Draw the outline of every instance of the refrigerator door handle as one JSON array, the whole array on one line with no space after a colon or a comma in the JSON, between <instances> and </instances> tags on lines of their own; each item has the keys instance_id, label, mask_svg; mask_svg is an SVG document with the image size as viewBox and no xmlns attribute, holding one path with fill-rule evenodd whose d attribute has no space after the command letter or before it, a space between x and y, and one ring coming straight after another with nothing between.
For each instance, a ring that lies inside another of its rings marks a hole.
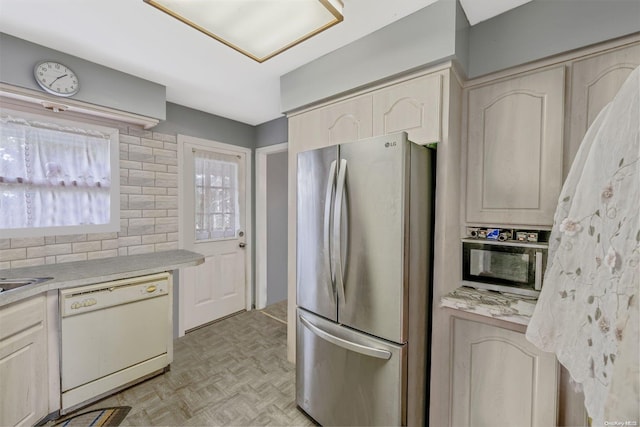
<instances>
[{"instance_id":1,"label":"refrigerator door handle","mask_svg":"<svg viewBox=\"0 0 640 427\"><path fill-rule=\"evenodd\" d=\"M333 286L335 278L331 260L332 255L331 251L330 238L331 212L332 204L332 198L335 187L337 161L335 160L331 162L329 174L327 182L325 200L323 232L323 240L324 266L325 272L330 279L328 283L329 289L329 293L333 301L335 302L335 296Z\"/></svg>"},{"instance_id":2,"label":"refrigerator door handle","mask_svg":"<svg viewBox=\"0 0 640 427\"><path fill-rule=\"evenodd\" d=\"M380 359L387 360L391 359L391 352L381 349L371 347L355 343L333 335L321 329L302 316L298 315L302 324L318 337L338 346L350 351Z\"/></svg>"},{"instance_id":3,"label":"refrigerator door handle","mask_svg":"<svg viewBox=\"0 0 640 427\"><path fill-rule=\"evenodd\" d=\"M336 285L340 299L343 303L346 302L345 293L343 272L344 268L342 264L341 231L341 221L346 178L347 160L341 158L338 173L338 177L335 201L335 207L333 225L333 257L335 269Z\"/></svg>"}]
</instances>

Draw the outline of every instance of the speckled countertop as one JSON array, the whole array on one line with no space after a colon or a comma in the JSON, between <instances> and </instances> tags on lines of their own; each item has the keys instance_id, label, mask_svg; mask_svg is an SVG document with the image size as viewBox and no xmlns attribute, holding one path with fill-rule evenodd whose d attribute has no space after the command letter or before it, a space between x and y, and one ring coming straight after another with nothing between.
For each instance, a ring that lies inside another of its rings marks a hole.
<instances>
[{"instance_id":1,"label":"speckled countertop","mask_svg":"<svg viewBox=\"0 0 640 427\"><path fill-rule=\"evenodd\" d=\"M0 270L0 278L16 279L20 278L53 277L53 279L40 283L25 286L12 290L0 292L0 307L50 290L64 289L73 287L110 281L173 270L184 267L198 265L204 262L204 258L201 254L185 250L172 250L145 254L115 257L84 261Z\"/></svg>"},{"instance_id":2,"label":"speckled countertop","mask_svg":"<svg viewBox=\"0 0 640 427\"><path fill-rule=\"evenodd\" d=\"M440 299L440 306L474 313L485 316L523 325L528 325L530 317L532 316L537 300L528 297L466 287L460 287Z\"/></svg>"}]
</instances>

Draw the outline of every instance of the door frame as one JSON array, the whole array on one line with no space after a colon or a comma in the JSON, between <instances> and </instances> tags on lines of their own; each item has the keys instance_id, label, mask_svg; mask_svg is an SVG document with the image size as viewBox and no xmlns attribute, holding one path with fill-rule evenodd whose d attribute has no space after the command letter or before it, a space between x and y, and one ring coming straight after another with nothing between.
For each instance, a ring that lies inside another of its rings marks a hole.
<instances>
[{"instance_id":1,"label":"door frame","mask_svg":"<svg viewBox=\"0 0 640 427\"><path fill-rule=\"evenodd\" d=\"M256 217L256 288L255 309L261 309L266 307L267 297L267 200L267 158L269 155L288 151L288 142L272 145L256 149L256 209L255 213Z\"/></svg>"},{"instance_id":2,"label":"door frame","mask_svg":"<svg viewBox=\"0 0 640 427\"><path fill-rule=\"evenodd\" d=\"M178 152L178 241L179 249L185 249L184 222L184 181L184 147L186 143L206 149L218 149L226 152L241 153L245 155L246 162L245 169L245 213L246 217L244 227L247 245L252 243L252 222L253 218L252 201L252 150L248 148L186 135L177 134ZM245 254L245 308L248 312L252 308L253 290L253 252L250 246ZM184 336L185 332L183 313L181 309L183 305L183 294L179 290L180 286L176 286L177 297L178 325L178 337ZM179 281L183 280L182 270L180 270Z\"/></svg>"}]
</instances>

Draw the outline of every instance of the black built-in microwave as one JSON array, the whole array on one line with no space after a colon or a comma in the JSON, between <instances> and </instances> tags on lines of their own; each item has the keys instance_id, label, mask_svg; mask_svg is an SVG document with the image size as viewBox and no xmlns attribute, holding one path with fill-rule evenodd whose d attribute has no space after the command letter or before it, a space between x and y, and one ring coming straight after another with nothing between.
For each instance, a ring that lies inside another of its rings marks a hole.
<instances>
[{"instance_id":1,"label":"black built-in microwave","mask_svg":"<svg viewBox=\"0 0 640 427\"><path fill-rule=\"evenodd\" d=\"M537 297L542 287L547 257L549 232L536 230L514 230L498 228L484 228L468 227L467 232L467 238L462 239L462 276L464 285L476 288L498 291L533 297Z\"/></svg>"}]
</instances>

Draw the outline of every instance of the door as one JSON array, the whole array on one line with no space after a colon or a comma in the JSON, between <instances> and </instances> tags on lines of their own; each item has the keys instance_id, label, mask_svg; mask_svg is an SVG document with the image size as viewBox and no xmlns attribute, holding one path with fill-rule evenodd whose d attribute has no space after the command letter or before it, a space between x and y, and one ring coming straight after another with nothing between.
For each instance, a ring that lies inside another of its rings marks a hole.
<instances>
[{"instance_id":1,"label":"door","mask_svg":"<svg viewBox=\"0 0 640 427\"><path fill-rule=\"evenodd\" d=\"M219 148L203 144L201 139L194 142L185 142L182 149L184 177L182 183L184 200L180 236L184 248L204 255L206 261L201 265L181 270L180 283L182 329L188 330L245 309L246 305L246 246L247 238L245 230L246 218L245 183L246 151L236 151L232 148Z\"/></svg>"},{"instance_id":2,"label":"door","mask_svg":"<svg viewBox=\"0 0 640 427\"><path fill-rule=\"evenodd\" d=\"M332 320L337 321L336 299L331 260L330 234L337 167L337 146L298 153L297 185L297 305Z\"/></svg>"},{"instance_id":3,"label":"door","mask_svg":"<svg viewBox=\"0 0 640 427\"><path fill-rule=\"evenodd\" d=\"M299 406L308 414L323 426L395 426L406 425L406 354L406 345L402 346L370 337L298 309L297 324L296 399Z\"/></svg>"},{"instance_id":4,"label":"door","mask_svg":"<svg viewBox=\"0 0 640 427\"><path fill-rule=\"evenodd\" d=\"M408 298L405 262L408 248L405 239L409 199L407 195L409 172L407 167L410 150L405 134L401 133L340 145L340 168L337 180L334 237L337 265L335 271L339 304L338 319L340 323L375 336L401 343L406 341L406 321Z\"/></svg>"}]
</instances>

